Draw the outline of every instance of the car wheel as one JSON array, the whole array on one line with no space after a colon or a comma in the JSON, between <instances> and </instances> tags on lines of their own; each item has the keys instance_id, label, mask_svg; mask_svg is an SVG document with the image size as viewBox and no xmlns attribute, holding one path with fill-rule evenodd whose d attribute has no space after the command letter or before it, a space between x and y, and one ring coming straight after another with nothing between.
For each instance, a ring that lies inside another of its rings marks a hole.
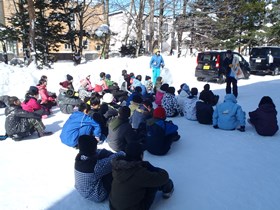
<instances>
[{"instance_id":1,"label":"car wheel","mask_svg":"<svg viewBox=\"0 0 280 210\"><path fill-rule=\"evenodd\" d=\"M202 77L197 77L197 81L203 81L205 79Z\"/></svg>"},{"instance_id":2,"label":"car wheel","mask_svg":"<svg viewBox=\"0 0 280 210\"><path fill-rule=\"evenodd\" d=\"M274 70L273 72L272 70L272 75L274 76L279 75L279 68L277 66Z\"/></svg>"}]
</instances>

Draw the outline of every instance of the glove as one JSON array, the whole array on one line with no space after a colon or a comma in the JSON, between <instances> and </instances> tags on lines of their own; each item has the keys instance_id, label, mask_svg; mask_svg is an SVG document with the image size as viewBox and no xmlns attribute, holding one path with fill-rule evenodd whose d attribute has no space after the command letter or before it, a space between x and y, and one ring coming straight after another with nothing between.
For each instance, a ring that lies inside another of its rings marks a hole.
<instances>
[{"instance_id":1,"label":"glove","mask_svg":"<svg viewBox=\"0 0 280 210\"><path fill-rule=\"evenodd\" d=\"M239 130L241 132L245 132L245 126L239 126L241 127L236 130Z\"/></svg>"},{"instance_id":2,"label":"glove","mask_svg":"<svg viewBox=\"0 0 280 210\"><path fill-rule=\"evenodd\" d=\"M214 125L213 128L218 129L219 128L218 125Z\"/></svg>"}]
</instances>

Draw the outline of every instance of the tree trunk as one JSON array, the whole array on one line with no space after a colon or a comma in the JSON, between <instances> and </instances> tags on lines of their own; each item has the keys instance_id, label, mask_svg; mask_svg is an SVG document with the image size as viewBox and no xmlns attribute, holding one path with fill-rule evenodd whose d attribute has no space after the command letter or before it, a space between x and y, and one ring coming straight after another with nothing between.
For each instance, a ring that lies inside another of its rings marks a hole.
<instances>
[{"instance_id":1,"label":"tree trunk","mask_svg":"<svg viewBox=\"0 0 280 210\"><path fill-rule=\"evenodd\" d=\"M153 49L154 37L154 0L149 0L150 9L149 24L149 38L148 42L149 40L148 51L151 53L153 53Z\"/></svg>"},{"instance_id":2,"label":"tree trunk","mask_svg":"<svg viewBox=\"0 0 280 210\"><path fill-rule=\"evenodd\" d=\"M124 42L126 46L128 41L129 35L129 28L131 24L132 21L130 21L132 14L132 12L134 4L134 0L131 0L130 5L130 9L127 19L126 29L126 33L124 38Z\"/></svg>"},{"instance_id":3,"label":"tree trunk","mask_svg":"<svg viewBox=\"0 0 280 210\"><path fill-rule=\"evenodd\" d=\"M163 31L163 21L164 5L164 0L160 0L160 4L159 19L159 31L158 46L159 44L158 48L162 51L162 47Z\"/></svg>"},{"instance_id":4,"label":"tree trunk","mask_svg":"<svg viewBox=\"0 0 280 210\"><path fill-rule=\"evenodd\" d=\"M176 11L175 12L176 6L176 1L173 1L173 12L172 10L173 16L172 28L171 35L171 50L169 51L173 52L173 49L177 48L176 47L175 32L175 25Z\"/></svg>"},{"instance_id":5,"label":"tree trunk","mask_svg":"<svg viewBox=\"0 0 280 210\"><path fill-rule=\"evenodd\" d=\"M181 29L179 29L177 36L178 34L178 59L181 55L182 49L182 40L183 30ZM186 8L188 0L183 0L183 9L182 14L183 18L186 17Z\"/></svg>"},{"instance_id":6,"label":"tree trunk","mask_svg":"<svg viewBox=\"0 0 280 210\"><path fill-rule=\"evenodd\" d=\"M36 19L35 15L35 11L34 4L33 0L27 0L28 7L29 19L29 25L30 23L29 30L29 44L30 52L35 52L36 48L35 50L35 17ZM37 63L36 58L34 54L33 56L32 56L35 61L36 65Z\"/></svg>"},{"instance_id":7,"label":"tree trunk","mask_svg":"<svg viewBox=\"0 0 280 210\"><path fill-rule=\"evenodd\" d=\"M137 31L136 38L137 43L136 44L136 52L135 56L138 57L139 53L140 46L142 41L142 31L143 23L143 19L145 4L145 0L140 0L139 5L139 13L136 20L136 27Z\"/></svg>"}]
</instances>

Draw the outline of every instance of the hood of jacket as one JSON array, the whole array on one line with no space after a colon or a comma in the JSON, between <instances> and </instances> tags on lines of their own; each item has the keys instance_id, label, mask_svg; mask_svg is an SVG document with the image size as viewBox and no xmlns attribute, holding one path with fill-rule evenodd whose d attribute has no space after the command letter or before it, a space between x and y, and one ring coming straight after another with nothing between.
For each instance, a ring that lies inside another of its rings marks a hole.
<instances>
[{"instance_id":1,"label":"hood of jacket","mask_svg":"<svg viewBox=\"0 0 280 210\"><path fill-rule=\"evenodd\" d=\"M259 106L259 109L264 112L267 113L273 113L277 112L275 108L272 104L263 104Z\"/></svg>"},{"instance_id":2,"label":"hood of jacket","mask_svg":"<svg viewBox=\"0 0 280 210\"><path fill-rule=\"evenodd\" d=\"M119 117L116 117L112 119L109 124L109 127L113 130L117 129L119 126L125 123L129 123L129 120L127 119L123 119Z\"/></svg>"},{"instance_id":3,"label":"hood of jacket","mask_svg":"<svg viewBox=\"0 0 280 210\"><path fill-rule=\"evenodd\" d=\"M232 94L226 94L224 98L224 101L227 102L237 103L236 97Z\"/></svg>"},{"instance_id":4,"label":"hood of jacket","mask_svg":"<svg viewBox=\"0 0 280 210\"><path fill-rule=\"evenodd\" d=\"M142 162L144 161L128 161L124 159L121 157L122 158L117 158L112 160L112 168L118 173L114 173L114 180L115 178L118 182L122 183L131 178L142 166Z\"/></svg>"}]
</instances>

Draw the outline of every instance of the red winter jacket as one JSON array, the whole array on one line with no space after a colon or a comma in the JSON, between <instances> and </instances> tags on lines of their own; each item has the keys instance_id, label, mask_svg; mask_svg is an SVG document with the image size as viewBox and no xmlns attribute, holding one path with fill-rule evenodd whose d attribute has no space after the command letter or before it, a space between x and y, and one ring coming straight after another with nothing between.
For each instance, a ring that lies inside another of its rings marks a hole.
<instances>
[{"instance_id":1,"label":"red winter jacket","mask_svg":"<svg viewBox=\"0 0 280 210\"><path fill-rule=\"evenodd\" d=\"M21 105L23 110L30 112L34 112L34 111L42 109L42 106L36 101L38 100L32 97L29 101L25 103L26 102L22 102Z\"/></svg>"},{"instance_id":2,"label":"red winter jacket","mask_svg":"<svg viewBox=\"0 0 280 210\"><path fill-rule=\"evenodd\" d=\"M44 104L48 102L48 101L52 101L56 100L54 98L49 96L48 93L47 88L46 90L46 85L38 85L37 87L39 91L39 93L41 97L41 104Z\"/></svg>"}]
</instances>

